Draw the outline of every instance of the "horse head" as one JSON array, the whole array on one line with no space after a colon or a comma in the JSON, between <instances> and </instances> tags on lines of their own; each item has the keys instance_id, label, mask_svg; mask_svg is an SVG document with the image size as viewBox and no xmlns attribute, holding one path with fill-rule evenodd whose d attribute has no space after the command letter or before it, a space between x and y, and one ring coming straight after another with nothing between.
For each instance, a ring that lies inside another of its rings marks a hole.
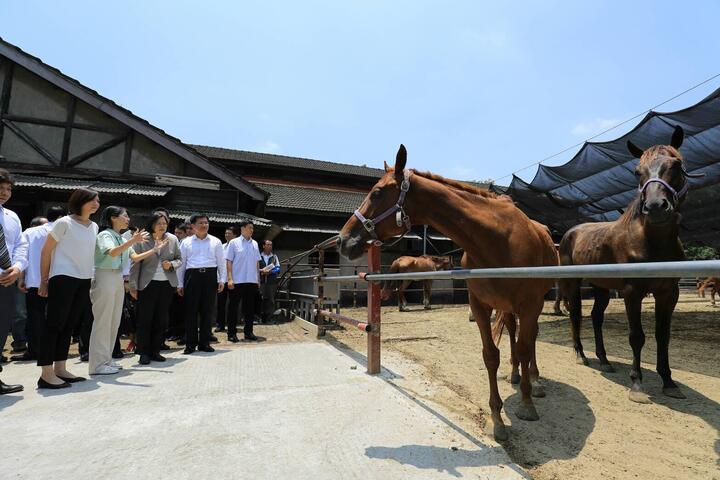
<instances>
[{"instance_id":1,"label":"horse head","mask_svg":"<svg viewBox=\"0 0 720 480\"><path fill-rule=\"evenodd\" d=\"M346 257L352 260L361 256L373 242L379 243L394 236L404 234L409 228L409 221L402 207L404 195L401 189L404 182L409 189L409 181L406 176L405 167L407 159L407 152L404 146L400 145L396 158L394 168L389 167L385 162L385 174L372 188L359 208L346 222L339 235L339 244L340 252Z\"/></svg>"},{"instance_id":2,"label":"horse head","mask_svg":"<svg viewBox=\"0 0 720 480\"><path fill-rule=\"evenodd\" d=\"M631 154L640 160L635 170L635 174L638 179L638 188L640 195L640 205L641 213L653 224L662 224L667 223L676 218L677 209L684 200L689 187L687 178L700 177L705 174L691 174L687 172L683 163L683 158L678 150L683 143L684 133L682 127L676 126L669 145L656 145L643 150L628 140L627 147Z\"/></svg>"},{"instance_id":3,"label":"horse head","mask_svg":"<svg viewBox=\"0 0 720 480\"><path fill-rule=\"evenodd\" d=\"M453 270L453 265L452 258L449 256L437 256L432 258L434 262L437 270Z\"/></svg>"}]
</instances>

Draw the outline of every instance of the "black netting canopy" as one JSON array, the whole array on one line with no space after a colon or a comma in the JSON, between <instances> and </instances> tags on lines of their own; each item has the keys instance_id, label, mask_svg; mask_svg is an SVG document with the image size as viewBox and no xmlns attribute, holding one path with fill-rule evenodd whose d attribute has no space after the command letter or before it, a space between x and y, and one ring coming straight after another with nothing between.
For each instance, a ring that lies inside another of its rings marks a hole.
<instances>
[{"instance_id":1,"label":"black netting canopy","mask_svg":"<svg viewBox=\"0 0 720 480\"><path fill-rule=\"evenodd\" d=\"M510 195L521 209L532 218L549 226L555 235L561 235L571 227L583 222L610 221L618 218L637 193L637 181L633 171L639 161L629 153L626 146L627 139L644 149L657 144L669 144L675 126L680 125L685 131L685 139L680 151L684 157L687 170L693 173L705 172L705 177L689 179L690 191L680 210L682 214L681 236L684 241L694 241L720 248L720 136L720 88L694 106L671 113L650 112L633 130L621 137L609 142L585 143L578 153L566 164L559 166L540 166L530 184L515 176L505 193Z\"/></svg>"}]
</instances>

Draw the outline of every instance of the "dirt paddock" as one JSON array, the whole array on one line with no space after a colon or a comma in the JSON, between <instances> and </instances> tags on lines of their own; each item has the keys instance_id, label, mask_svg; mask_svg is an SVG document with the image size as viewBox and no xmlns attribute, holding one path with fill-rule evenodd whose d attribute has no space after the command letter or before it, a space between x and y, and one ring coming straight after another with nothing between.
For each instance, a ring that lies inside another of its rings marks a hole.
<instances>
[{"instance_id":1,"label":"dirt paddock","mask_svg":"<svg viewBox=\"0 0 720 480\"><path fill-rule=\"evenodd\" d=\"M629 382L628 371L632 357L627 338L627 326L622 300L611 300L605 320L605 340L609 358L616 368L616 373L601 373L594 355L594 344L589 316L592 301L584 301L583 343L591 366L576 365L571 353L568 317L552 316L552 304L547 302L541 321L537 351L539 367L548 395L535 401L541 419L535 423L516 419L513 411L519 400L519 391L506 381L501 382L500 391L505 402L503 414L510 429L510 439L503 445L513 460L524 467L537 479L584 479L667 478L720 479L720 308L715 308L693 294L683 294L673 317L670 358L674 378L688 399L682 400L662 396L660 378L655 371L656 352L654 336L653 298L646 299L643 306L643 323L647 339L643 353L643 381L653 403L644 405L632 403L626 398ZM382 346L384 355L399 355L418 365L415 382L433 386L412 393L418 397L442 405L461 419L461 427L474 434L481 434L488 412L489 391L481 353L481 339L476 325L468 321L468 307L436 306L430 311L411 305L412 311L400 314L395 307L383 307ZM365 355L366 341L363 332L349 330L328 332L328 340L339 346ZM509 373L509 347L506 334L501 343L501 377ZM344 309L343 314L364 319L365 309Z\"/></svg>"}]
</instances>

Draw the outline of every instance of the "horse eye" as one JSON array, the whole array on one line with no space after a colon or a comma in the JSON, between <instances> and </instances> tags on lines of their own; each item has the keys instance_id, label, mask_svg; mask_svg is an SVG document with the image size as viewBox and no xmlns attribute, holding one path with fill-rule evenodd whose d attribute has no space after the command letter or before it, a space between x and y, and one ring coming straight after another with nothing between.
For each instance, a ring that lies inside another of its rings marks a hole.
<instances>
[{"instance_id":1,"label":"horse eye","mask_svg":"<svg viewBox=\"0 0 720 480\"><path fill-rule=\"evenodd\" d=\"M634 170L634 174L636 177L640 177L641 174L640 173L638 170Z\"/></svg>"}]
</instances>

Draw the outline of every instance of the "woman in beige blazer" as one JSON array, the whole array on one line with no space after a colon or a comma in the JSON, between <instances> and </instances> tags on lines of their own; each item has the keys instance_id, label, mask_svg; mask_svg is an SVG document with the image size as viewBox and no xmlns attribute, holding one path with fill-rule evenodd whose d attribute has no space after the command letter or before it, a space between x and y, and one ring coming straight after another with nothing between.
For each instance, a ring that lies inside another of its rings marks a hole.
<instances>
[{"instance_id":1,"label":"woman in beige blazer","mask_svg":"<svg viewBox=\"0 0 720 480\"><path fill-rule=\"evenodd\" d=\"M150 239L134 246L130 253L132 263L129 282L131 296L136 299L137 337L137 349L140 354L140 364L147 365L151 360L161 362L166 359L159 353L168 324L168 318L171 301L178 285L176 270L181 264L180 246L176 237L167 232L169 219L164 212L154 212L146 229L152 233Z\"/></svg>"}]
</instances>

